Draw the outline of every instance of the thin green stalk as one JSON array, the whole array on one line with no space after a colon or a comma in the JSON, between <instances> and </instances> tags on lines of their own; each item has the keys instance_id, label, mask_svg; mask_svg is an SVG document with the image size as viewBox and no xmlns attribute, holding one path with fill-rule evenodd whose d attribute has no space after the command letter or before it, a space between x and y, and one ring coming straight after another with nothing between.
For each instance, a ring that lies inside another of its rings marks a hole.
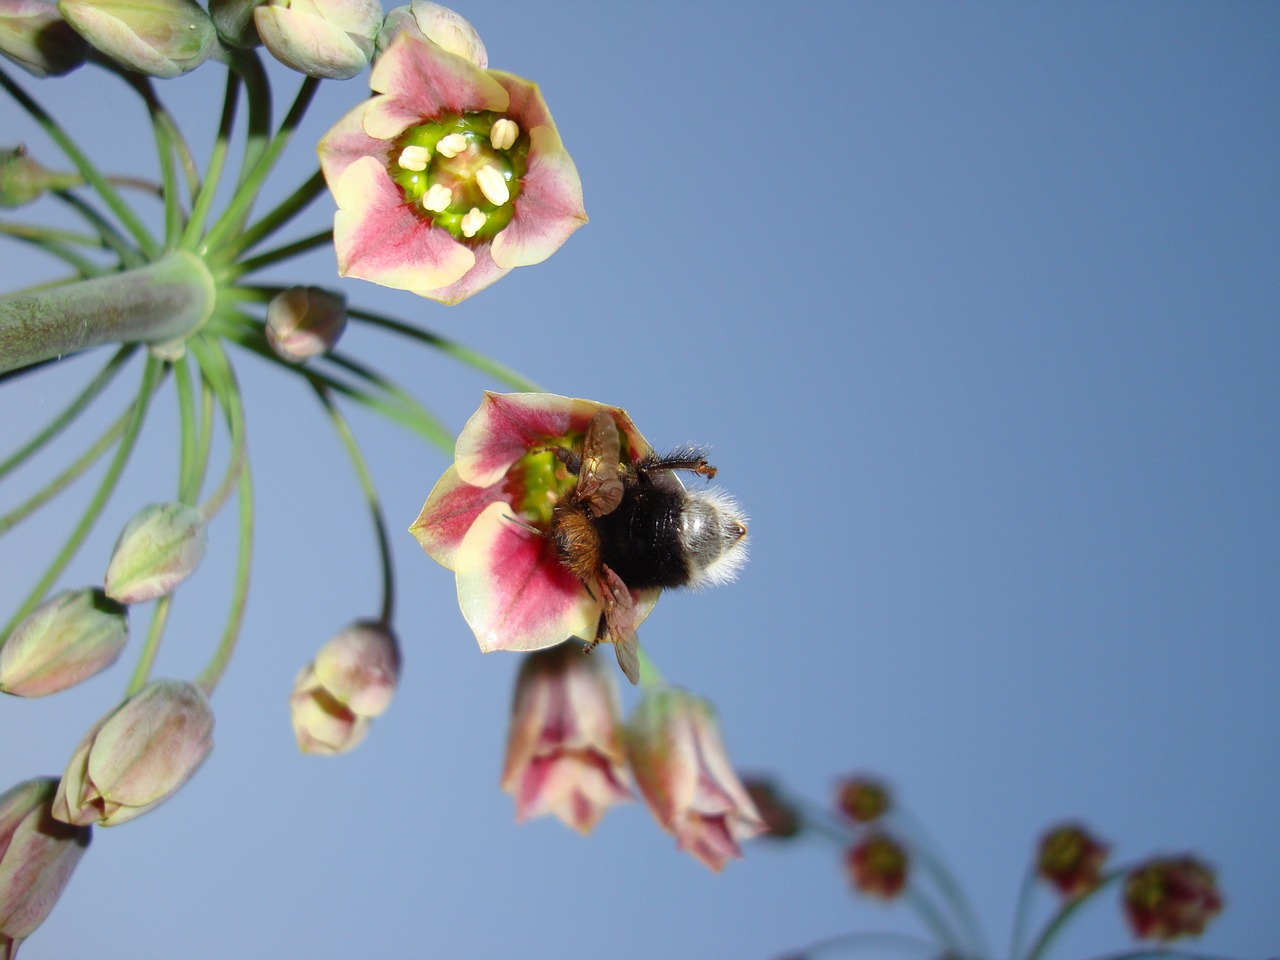
<instances>
[{"instance_id":1,"label":"thin green stalk","mask_svg":"<svg viewBox=\"0 0 1280 960\"><path fill-rule=\"evenodd\" d=\"M167 112L159 100L149 78L120 69L119 74L142 98L148 109L162 180L162 194L165 216L165 250L175 249L182 226L182 209L178 198L177 177L174 165L174 155L184 153L190 162L190 153ZM195 174L193 161L188 176Z\"/></svg>"},{"instance_id":2,"label":"thin green stalk","mask_svg":"<svg viewBox=\"0 0 1280 960\"><path fill-rule=\"evenodd\" d=\"M1123 876L1131 868L1122 866L1103 875L1096 886L1087 892L1063 902L1056 914L1050 919L1025 955L1023 960L1039 960L1067 921L1087 902L1093 899L1100 892Z\"/></svg>"},{"instance_id":3,"label":"thin green stalk","mask_svg":"<svg viewBox=\"0 0 1280 960\"><path fill-rule=\"evenodd\" d=\"M1129 951L1124 951L1097 957L1095 960L1232 960L1221 955L1200 953L1179 949L1172 949L1165 947L1153 947Z\"/></svg>"},{"instance_id":4,"label":"thin green stalk","mask_svg":"<svg viewBox=\"0 0 1280 960\"><path fill-rule=\"evenodd\" d=\"M232 279L263 269L283 260L287 260L316 248L332 244L332 229L327 229L288 244L265 252L255 257L238 262L226 271L227 278Z\"/></svg>"},{"instance_id":5,"label":"thin green stalk","mask_svg":"<svg viewBox=\"0 0 1280 960\"><path fill-rule=\"evenodd\" d=\"M233 236L240 228L265 180L274 167L277 160L290 141L314 97L319 81L313 77L306 77L303 81L289 113L247 177L242 177L232 201L206 237L205 248L215 260L226 260L225 249L228 244L234 244Z\"/></svg>"},{"instance_id":6,"label":"thin green stalk","mask_svg":"<svg viewBox=\"0 0 1280 960\"><path fill-rule=\"evenodd\" d=\"M206 465L209 461L213 434L214 418L214 407L215 395L211 384L201 371L201 393L200 432L198 440L197 455L201 463ZM202 469L199 481L191 492L193 503L198 499L203 486L204 474Z\"/></svg>"},{"instance_id":7,"label":"thin green stalk","mask_svg":"<svg viewBox=\"0 0 1280 960\"><path fill-rule=\"evenodd\" d=\"M266 150L271 137L272 119L272 102L271 89L260 59L255 51L225 48L231 68L237 73L244 84L248 106L248 129L237 184L237 192L251 174Z\"/></svg>"},{"instance_id":8,"label":"thin green stalk","mask_svg":"<svg viewBox=\"0 0 1280 960\"><path fill-rule=\"evenodd\" d=\"M444 423L429 410L410 392L395 381L366 365L340 352L331 352L323 356L323 360L348 372L382 391L414 413L425 427L429 427L439 442L453 443L453 436Z\"/></svg>"},{"instance_id":9,"label":"thin green stalk","mask_svg":"<svg viewBox=\"0 0 1280 960\"><path fill-rule=\"evenodd\" d=\"M76 460L29 498L8 513L0 516L0 536L2 536L60 493L93 465L120 436L134 414L131 405Z\"/></svg>"},{"instance_id":10,"label":"thin green stalk","mask_svg":"<svg viewBox=\"0 0 1280 960\"><path fill-rule=\"evenodd\" d=\"M325 182L320 171L316 170L311 177L288 197L229 243L226 248L227 259L234 259L249 250L287 224L324 192Z\"/></svg>"},{"instance_id":11,"label":"thin green stalk","mask_svg":"<svg viewBox=\"0 0 1280 960\"><path fill-rule=\"evenodd\" d=\"M203 375L212 387L224 412L234 448L241 451L238 461L239 545L236 576L227 622L220 642L209 662L194 681L211 696L232 656L240 634L246 605L251 571L254 518L252 481L245 441L243 411L234 373L220 344L200 336L192 340L192 349L200 364Z\"/></svg>"},{"instance_id":12,"label":"thin green stalk","mask_svg":"<svg viewBox=\"0 0 1280 960\"><path fill-rule=\"evenodd\" d=\"M849 825L837 820L824 808L802 797L791 798L800 816L805 828L816 832L843 848L848 847L855 838L855 832Z\"/></svg>"},{"instance_id":13,"label":"thin green stalk","mask_svg":"<svg viewBox=\"0 0 1280 960\"><path fill-rule=\"evenodd\" d=\"M1029 865L1023 876L1020 886L1016 905L1008 955L1013 959L1020 956L1027 935L1033 894L1036 888L1038 873L1034 863Z\"/></svg>"},{"instance_id":14,"label":"thin green stalk","mask_svg":"<svg viewBox=\"0 0 1280 960\"><path fill-rule=\"evenodd\" d=\"M156 659L175 594L170 593L160 597L156 602L146 638L125 691L124 700L137 693L147 682Z\"/></svg>"},{"instance_id":15,"label":"thin green stalk","mask_svg":"<svg viewBox=\"0 0 1280 960\"><path fill-rule=\"evenodd\" d=\"M851 949L855 953L864 951L878 960L884 956L883 950L898 947L916 951L922 956L938 956L938 951L945 949L938 943L915 935L892 932L867 932L831 936L814 942L797 951L788 951L786 956L795 960L809 960L822 952L839 950L843 955Z\"/></svg>"},{"instance_id":16,"label":"thin green stalk","mask_svg":"<svg viewBox=\"0 0 1280 960\"><path fill-rule=\"evenodd\" d=\"M541 388L537 384L497 362L456 342L437 334L384 315L360 309L352 308L347 312L350 317L422 342L470 367L486 374L520 392L540 392Z\"/></svg>"},{"instance_id":17,"label":"thin green stalk","mask_svg":"<svg viewBox=\"0 0 1280 960\"><path fill-rule=\"evenodd\" d=\"M198 192L200 184L198 168L189 146L173 116L160 99L150 78L130 71L104 58L104 65L113 71L140 95L146 105L154 127L161 126L165 128L166 150L170 149L181 165L192 198ZM166 163L165 156L161 155L161 164ZM157 136L157 147L161 144Z\"/></svg>"},{"instance_id":18,"label":"thin green stalk","mask_svg":"<svg viewBox=\"0 0 1280 960\"><path fill-rule=\"evenodd\" d=\"M71 423L111 382L124 364L137 349L135 345L123 345L75 398L37 434L20 448L0 463L0 480L41 449Z\"/></svg>"},{"instance_id":19,"label":"thin green stalk","mask_svg":"<svg viewBox=\"0 0 1280 960\"><path fill-rule=\"evenodd\" d=\"M83 199L68 191L54 191L54 196L77 212L96 230L102 242L103 248L111 250L119 258L121 265L127 268L136 268L146 263L146 259L113 224Z\"/></svg>"},{"instance_id":20,"label":"thin green stalk","mask_svg":"<svg viewBox=\"0 0 1280 960\"><path fill-rule=\"evenodd\" d=\"M102 174L70 137L24 90L11 80L4 71L0 68L0 84L58 145L84 178L94 189L133 237L148 259L159 255L160 249L155 239Z\"/></svg>"},{"instance_id":21,"label":"thin green stalk","mask_svg":"<svg viewBox=\"0 0 1280 960\"><path fill-rule=\"evenodd\" d=\"M41 243L46 241L63 242L89 247L93 249L104 249L105 245L99 236L66 230L55 229L37 225L0 221L0 234L4 234L25 240Z\"/></svg>"},{"instance_id":22,"label":"thin green stalk","mask_svg":"<svg viewBox=\"0 0 1280 960\"><path fill-rule=\"evenodd\" d=\"M193 208L180 244L183 249L196 250L213 204L225 165L236 116L241 80L236 72L228 70L222 111L217 135L208 164L205 178L193 202Z\"/></svg>"},{"instance_id":23,"label":"thin green stalk","mask_svg":"<svg viewBox=\"0 0 1280 960\"><path fill-rule=\"evenodd\" d=\"M642 645L638 645L637 650L640 667L639 672L641 689L654 689L664 686L666 682L654 662L645 651Z\"/></svg>"},{"instance_id":24,"label":"thin green stalk","mask_svg":"<svg viewBox=\"0 0 1280 960\"><path fill-rule=\"evenodd\" d=\"M918 888L909 887L904 895L908 905L913 909L938 941L956 955L962 957L972 956L945 919L942 913L925 892Z\"/></svg>"},{"instance_id":25,"label":"thin green stalk","mask_svg":"<svg viewBox=\"0 0 1280 960\"><path fill-rule=\"evenodd\" d=\"M149 356L144 366L142 381L134 405L133 414L121 439L115 455L96 491L65 544L10 620L0 632L0 636L8 637L15 626L38 604L81 546L114 491L138 437L163 366L162 362Z\"/></svg>"},{"instance_id":26,"label":"thin green stalk","mask_svg":"<svg viewBox=\"0 0 1280 960\"><path fill-rule=\"evenodd\" d=\"M174 373L176 398L178 405L180 431L178 500L190 506L195 503L196 495L192 493L193 486L198 489L200 478L197 474L197 463L196 456L198 425L196 419L193 385L187 358L183 356L174 361L172 367Z\"/></svg>"},{"instance_id":27,"label":"thin green stalk","mask_svg":"<svg viewBox=\"0 0 1280 960\"><path fill-rule=\"evenodd\" d=\"M370 512L377 540L382 577L382 600L380 622L388 627L392 622L394 611L394 572L388 534L384 515L374 482L363 454L345 418L335 404L328 388L313 382L313 388L321 403L325 408L356 472Z\"/></svg>"},{"instance_id":28,"label":"thin green stalk","mask_svg":"<svg viewBox=\"0 0 1280 960\"><path fill-rule=\"evenodd\" d=\"M966 931L970 943L978 953L988 956L991 952L984 933L976 918L976 914L968 897L943 860L933 852L936 847L922 823L901 805L895 805L895 809L888 816L897 826L901 835L912 839L911 848L918 861L934 882Z\"/></svg>"},{"instance_id":29,"label":"thin green stalk","mask_svg":"<svg viewBox=\"0 0 1280 960\"><path fill-rule=\"evenodd\" d=\"M87 258L82 256L64 245L53 240L36 238L25 236L18 232L1 231L8 232L17 240L36 246L44 252L56 258L61 260L76 271L80 279L86 279L102 272L102 268Z\"/></svg>"}]
</instances>

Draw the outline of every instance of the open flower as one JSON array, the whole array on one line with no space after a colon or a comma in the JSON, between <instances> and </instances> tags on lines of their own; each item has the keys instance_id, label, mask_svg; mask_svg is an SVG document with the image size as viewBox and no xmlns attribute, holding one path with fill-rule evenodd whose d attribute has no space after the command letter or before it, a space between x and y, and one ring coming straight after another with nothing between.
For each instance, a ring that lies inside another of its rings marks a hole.
<instances>
[{"instance_id":1,"label":"open flower","mask_svg":"<svg viewBox=\"0 0 1280 960\"><path fill-rule=\"evenodd\" d=\"M593 829L609 806L632 799L627 783L626 761L620 733L616 686L598 657L585 657L575 645L564 644L526 657L517 680L501 788L515 797L518 822L552 812L567 825L586 835Z\"/></svg>"},{"instance_id":2,"label":"open flower","mask_svg":"<svg viewBox=\"0 0 1280 960\"><path fill-rule=\"evenodd\" d=\"M718 873L729 859L741 857L740 842L767 830L755 806L730 763L710 704L678 688L666 687L647 691L628 722L624 741L634 777L659 824L676 837L678 846Z\"/></svg>"},{"instance_id":3,"label":"open flower","mask_svg":"<svg viewBox=\"0 0 1280 960\"><path fill-rule=\"evenodd\" d=\"M333 224L339 273L406 290L446 303L456 303L489 285L514 268L546 260L585 219L579 177L536 85L512 75L482 68L411 31L401 31L376 61L369 80L376 95L344 116L319 143L320 166L339 208Z\"/></svg>"},{"instance_id":4,"label":"open flower","mask_svg":"<svg viewBox=\"0 0 1280 960\"><path fill-rule=\"evenodd\" d=\"M463 427L455 446L455 462L435 486L410 530L430 556L456 573L460 607L482 650L535 650L559 644L571 636L592 639L600 616L600 604L560 561L549 538L538 533L547 529L555 502L574 488L576 480L554 454L552 447L577 448L596 413L608 410L618 427L624 459L633 463L653 451L624 411L595 402L546 394L499 394L486 392L480 408ZM632 590L637 625L653 608L659 589Z\"/></svg>"}]
</instances>

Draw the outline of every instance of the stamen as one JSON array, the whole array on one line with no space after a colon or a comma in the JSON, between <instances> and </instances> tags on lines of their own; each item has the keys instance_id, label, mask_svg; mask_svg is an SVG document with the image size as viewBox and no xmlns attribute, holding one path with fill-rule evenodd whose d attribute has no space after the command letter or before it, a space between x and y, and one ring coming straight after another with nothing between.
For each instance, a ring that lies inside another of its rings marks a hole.
<instances>
[{"instance_id":1,"label":"stamen","mask_svg":"<svg viewBox=\"0 0 1280 960\"><path fill-rule=\"evenodd\" d=\"M519 134L519 125L508 118L501 118L493 124L490 135L491 143L494 149L503 150L509 150L514 144Z\"/></svg>"},{"instance_id":2,"label":"stamen","mask_svg":"<svg viewBox=\"0 0 1280 960\"><path fill-rule=\"evenodd\" d=\"M426 209L436 213L442 213L447 210L452 201L452 189L437 183L431 186L422 201L422 205Z\"/></svg>"},{"instance_id":3,"label":"stamen","mask_svg":"<svg viewBox=\"0 0 1280 960\"><path fill-rule=\"evenodd\" d=\"M488 218L487 215L476 207L472 207L470 211L462 217L460 224L460 228L464 236L468 238L473 238L478 231L484 226Z\"/></svg>"},{"instance_id":4,"label":"stamen","mask_svg":"<svg viewBox=\"0 0 1280 960\"><path fill-rule=\"evenodd\" d=\"M491 165L486 165L476 172L475 177L476 182L484 196L495 206L500 206L506 203L510 198L510 190L505 179L497 168Z\"/></svg>"},{"instance_id":5,"label":"stamen","mask_svg":"<svg viewBox=\"0 0 1280 960\"><path fill-rule=\"evenodd\" d=\"M409 145L404 148L397 159L397 163L400 168L411 171L419 172L425 170L431 156L429 149L420 145Z\"/></svg>"},{"instance_id":6,"label":"stamen","mask_svg":"<svg viewBox=\"0 0 1280 960\"><path fill-rule=\"evenodd\" d=\"M438 141L437 146L437 152L447 158L454 158L459 153L463 151L467 148L467 138L460 133L455 132L447 135Z\"/></svg>"}]
</instances>

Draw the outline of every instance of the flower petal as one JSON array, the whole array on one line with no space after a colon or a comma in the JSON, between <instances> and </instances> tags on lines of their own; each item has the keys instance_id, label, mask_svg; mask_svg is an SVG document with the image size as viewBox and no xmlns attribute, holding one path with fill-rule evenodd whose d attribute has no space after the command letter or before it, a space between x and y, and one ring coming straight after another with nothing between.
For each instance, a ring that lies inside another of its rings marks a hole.
<instances>
[{"instance_id":1,"label":"flower petal","mask_svg":"<svg viewBox=\"0 0 1280 960\"><path fill-rule=\"evenodd\" d=\"M455 282L475 264L473 253L442 229L434 227L416 215L405 203L399 189L389 177L382 163L371 157L362 157L350 164L332 189L339 208L334 220L334 241L340 274L368 280L383 285L419 293Z\"/></svg>"},{"instance_id":2,"label":"flower petal","mask_svg":"<svg viewBox=\"0 0 1280 960\"><path fill-rule=\"evenodd\" d=\"M599 605L556 558L549 540L530 532L508 518L512 508L505 502L494 502L483 511L469 529L455 555L459 605L482 650L535 650L561 643L570 636L592 637L599 614Z\"/></svg>"},{"instance_id":3,"label":"flower petal","mask_svg":"<svg viewBox=\"0 0 1280 960\"><path fill-rule=\"evenodd\" d=\"M375 157L385 168L389 162L393 142L370 137L365 131L363 121L366 105L362 103L342 117L325 135L319 143L317 149L324 177L331 187L337 184L343 172L359 158L367 156Z\"/></svg>"},{"instance_id":4,"label":"flower petal","mask_svg":"<svg viewBox=\"0 0 1280 960\"><path fill-rule=\"evenodd\" d=\"M428 291L417 291L422 295L447 305L456 304L492 284L510 272L511 267L499 267L493 259L487 244L474 248L475 265L455 283Z\"/></svg>"},{"instance_id":5,"label":"flower petal","mask_svg":"<svg viewBox=\"0 0 1280 960\"><path fill-rule=\"evenodd\" d=\"M467 60L450 53L430 42L401 32L377 60L371 73L370 82L371 88L385 96L376 97L366 105L365 130L371 137L392 140L409 127L448 112L461 114L472 111L506 111L509 100L506 90L496 80Z\"/></svg>"},{"instance_id":6,"label":"flower petal","mask_svg":"<svg viewBox=\"0 0 1280 960\"><path fill-rule=\"evenodd\" d=\"M448 569L454 569L454 557L467 531L483 510L491 503L506 499L503 487L497 484L482 488L473 486L461 480L455 467L451 465L430 493L418 517L409 529L429 556Z\"/></svg>"},{"instance_id":7,"label":"flower petal","mask_svg":"<svg viewBox=\"0 0 1280 960\"><path fill-rule=\"evenodd\" d=\"M564 149L554 128L539 125L530 131L531 143L527 169L520 192L514 202L514 215L510 224L495 237L492 243L492 255L496 263L504 267L526 266L544 261L561 246L572 232L588 221L583 206L581 182L572 158Z\"/></svg>"}]
</instances>

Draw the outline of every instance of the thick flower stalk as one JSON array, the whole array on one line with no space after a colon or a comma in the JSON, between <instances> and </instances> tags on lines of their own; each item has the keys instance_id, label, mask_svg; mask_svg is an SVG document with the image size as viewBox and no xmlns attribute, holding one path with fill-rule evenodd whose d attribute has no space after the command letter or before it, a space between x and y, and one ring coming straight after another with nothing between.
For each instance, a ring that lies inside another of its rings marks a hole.
<instances>
[{"instance_id":1,"label":"thick flower stalk","mask_svg":"<svg viewBox=\"0 0 1280 960\"><path fill-rule=\"evenodd\" d=\"M538 263L550 256L586 220L579 177L536 85L512 75L482 68L407 30L396 35L374 65L369 82L378 95L353 110L328 132L319 146L321 167L339 208L333 224L340 274L406 290L443 302L456 303L491 284L515 267Z\"/></svg>"}]
</instances>

